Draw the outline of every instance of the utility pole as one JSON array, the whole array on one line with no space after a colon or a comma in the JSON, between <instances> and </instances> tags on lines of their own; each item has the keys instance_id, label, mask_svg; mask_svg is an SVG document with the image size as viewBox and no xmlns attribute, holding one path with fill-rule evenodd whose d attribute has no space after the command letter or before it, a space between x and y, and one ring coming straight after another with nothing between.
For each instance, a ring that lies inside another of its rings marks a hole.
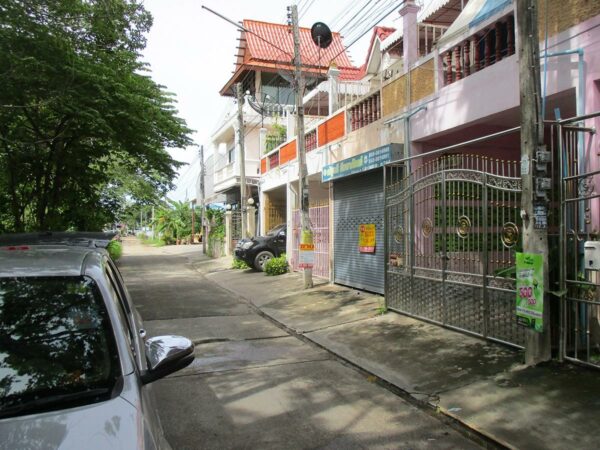
<instances>
[{"instance_id":1,"label":"utility pole","mask_svg":"<svg viewBox=\"0 0 600 450\"><path fill-rule=\"evenodd\" d=\"M239 157L240 179L241 212L241 238L247 238L246 213L246 199L247 195L246 192L245 169L245 157L244 142L245 136L243 112L244 95L242 83L236 83L237 91L238 113L238 125Z\"/></svg>"},{"instance_id":2,"label":"utility pole","mask_svg":"<svg viewBox=\"0 0 600 450\"><path fill-rule=\"evenodd\" d=\"M204 148L202 144L199 149L200 171L200 188L201 210L201 223L200 227L201 231L202 245L203 253L206 254L206 249L207 241L205 221L206 221L205 189L205 175L204 152Z\"/></svg>"},{"instance_id":3,"label":"utility pole","mask_svg":"<svg viewBox=\"0 0 600 450\"><path fill-rule=\"evenodd\" d=\"M537 0L520 0L516 2L517 14L517 25L519 44L519 64L521 123L521 171L522 183L521 216L523 220L523 253L541 254L543 259L544 296L543 301L543 332L537 332L532 329L527 329L527 335L525 353L525 363L530 366L551 359L551 347L549 327L550 323L550 307L548 299L549 278L548 263L547 211L548 207L547 191L551 188L550 173L548 166L549 154L543 145L544 133L540 98L541 86L540 79Z\"/></svg>"},{"instance_id":4,"label":"utility pole","mask_svg":"<svg viewBox=\"0 0 600 450\"><path fill-rule=\"evenodd\" d=\"M192 234L191 244L195 243L194 242L195 230L195 201L193 202L191 202L191 236Z\"/></svg>"},{"instance_id":5,"label":"utility pole","mask_svg":"<svg viewBox=\"0 0 600 450\"><path fill-rule=\"evenodd\" d=\"M304 81L301 70L300 37L297 4L291 5L291 14L294 44L295 86L296 108L296 127L299 173L299 180L301 227L301 237L300 244L313 244L309 218L309 190L306 160L304 134L304 118L303 101ZM313 287L312 268L305 267L303 273L304 287L309 288Z\"/></svg>"}]
</instances>

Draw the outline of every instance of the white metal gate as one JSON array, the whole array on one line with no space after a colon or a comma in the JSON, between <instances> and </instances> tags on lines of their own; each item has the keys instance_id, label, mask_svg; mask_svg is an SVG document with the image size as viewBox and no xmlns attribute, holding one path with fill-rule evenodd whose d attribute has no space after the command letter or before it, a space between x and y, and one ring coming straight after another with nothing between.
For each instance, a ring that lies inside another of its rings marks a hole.
<instances>
[{"instance_id":1,"label":"white metal gate","mask_svg":"<svg viewBox=\"0 0 600 450\"><path fill-rule=\"evenodd\" d=\"M560 243L559 272L561 301L560 306L560 354L562 358L600 368L600 271L589 269L590 262L584 258L586 241L590 247L600 240L600 165L595 151L590 159L589 152L592 147L592 137L596 130L585 126L585 121L600 117L599 113L564 120L557 122L557 144L554 152L557 157L560 176Z\"/></svg>"},{"instance_id":2,"label":"white metal gate","mask_svg":"<svg viewBox=\"0 0 600 450\"><path fill-rule=\"evenodd\" d=\"M310 225L313 235L313 241L315 245L315 258L313 270L313 275L325 278L329 278L330 253L329 226L329 204L319 206L314 206L309 208L309 215ZM293 270L299 270L299 255L298 251L300 239L301 223L299 210L295 210L293 214L292 235L292 254L291 263Z\"/></svg>"}]
</instances>

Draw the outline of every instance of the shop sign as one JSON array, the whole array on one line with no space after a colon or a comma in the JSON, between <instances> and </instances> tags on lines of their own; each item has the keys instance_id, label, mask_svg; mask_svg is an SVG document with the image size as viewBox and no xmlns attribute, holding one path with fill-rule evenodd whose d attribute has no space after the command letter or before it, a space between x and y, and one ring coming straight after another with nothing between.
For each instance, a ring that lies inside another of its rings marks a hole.
<instances>
[{"instance_id":1,"label":"shop sign","mask_svg":"<svg viewBox=\"0 0 600 450\"><path fill-rule=\"evenodd\" d=\"M359 224L359 252L364 253L375 253L376 239L376 224Z\"/></svg>"},{"instance_id":2,"label":"shop sign","mask_svg":"<svg viewBox=\"0 0 600 450\"><path fill-rule=\"evenodd\" d=\"M307 269L312 269L314 265L314 245L312 232L308 230L302 230L301 235L301 241L299 245L299 263L297 267Z\"/></svg>"},{"instance_id":3,"label":"shop sign","mask_svg":"<svg viewBox=\"0 0 600 450\"><path fill-rule=\"evenodd\" d=\"M538 332L543 332L543 308L544 290L543 267L543 259L541 254L525 253L516 253L516 307L517 323L528 328L531 328Z\"/></svg>"},{"instance_id":4,"label":"shop sign","mask_svg":"<svg viewBox=\"0 0 600 450\"><path fill-rule=\"evenodd\" d=\"M353 157L324 166L322 172L322 181L325 182L374 169L382 166L390 162L399 158L400 148L400 144L391 144L374 149Z\"/></svg>"}]
</instances>

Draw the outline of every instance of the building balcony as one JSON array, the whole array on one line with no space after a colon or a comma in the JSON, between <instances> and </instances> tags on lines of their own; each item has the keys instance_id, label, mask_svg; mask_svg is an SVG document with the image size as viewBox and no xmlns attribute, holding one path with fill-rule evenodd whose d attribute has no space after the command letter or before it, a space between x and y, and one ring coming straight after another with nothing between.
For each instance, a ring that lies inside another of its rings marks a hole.
<instances>
[{"instance_id":1,"label":"building balcony","mask_svg":"<svg viewBox=\"0 0 600 450\"><path fill-rule=\"evenodd\" d=\"M214 191L217 193L223 193L239 185L240 183L240 168L238 162L234 161L219 169L215 170L214 175ZM258 182L260 174L260 160L252 159L245 159L245 173L246 183L250 185L258 185Z\"/></svg>"},{"instance_id":2,"label":"building balcony","mask_svg":"<svg viewBox=\"0 0 600 450\"><path fill-rule=\"evenodd\" d=\"M440 54L442 60L444 76L444 85L449 85L493 65L515 53L515 35L514 16L511 14L496 21L492 24L484 28Z\"/></svg>"}]
</instances>

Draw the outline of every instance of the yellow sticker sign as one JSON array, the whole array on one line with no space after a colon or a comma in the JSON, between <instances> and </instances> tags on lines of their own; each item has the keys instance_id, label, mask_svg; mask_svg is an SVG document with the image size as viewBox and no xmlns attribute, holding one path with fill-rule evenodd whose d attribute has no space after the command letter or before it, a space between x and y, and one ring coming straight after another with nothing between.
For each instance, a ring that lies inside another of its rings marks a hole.
<instances>
[{"instance_id":1,"label":"yellow sticker sign","mask_svg":"<svg viewBox=\"0 0 600 450\"><path fill-rule=\"evenodd\" d=\"M376 241L376 224L359 224L359 252L364 253L375 253Z\"/></svg>"}]
</instances>

